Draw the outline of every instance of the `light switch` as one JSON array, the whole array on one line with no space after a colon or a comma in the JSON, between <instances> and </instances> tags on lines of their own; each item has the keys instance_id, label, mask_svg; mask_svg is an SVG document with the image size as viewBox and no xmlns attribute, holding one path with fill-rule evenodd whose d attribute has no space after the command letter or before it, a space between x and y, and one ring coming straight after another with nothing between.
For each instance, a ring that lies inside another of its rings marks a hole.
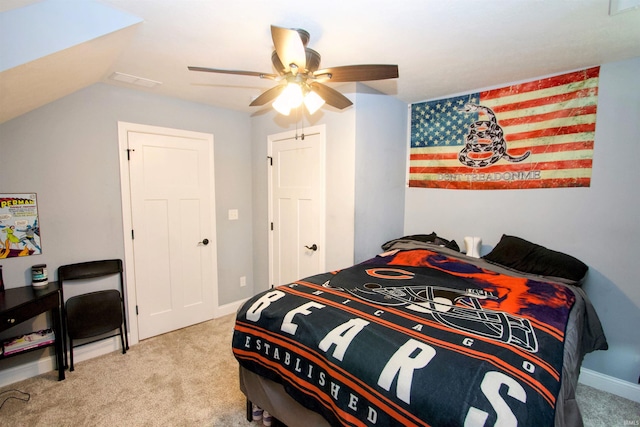
<instances>
[{"instance_id":1,"label":"light switch","mask_svg":"<svg viewBox=\"0 0 640 427\"><path fill-rule=\"evenodd\" d=\"M239 216L238 211L237 209L229 209L228 214L228 219L231 220L238 220Z\"/></svg>"}]
</instances>

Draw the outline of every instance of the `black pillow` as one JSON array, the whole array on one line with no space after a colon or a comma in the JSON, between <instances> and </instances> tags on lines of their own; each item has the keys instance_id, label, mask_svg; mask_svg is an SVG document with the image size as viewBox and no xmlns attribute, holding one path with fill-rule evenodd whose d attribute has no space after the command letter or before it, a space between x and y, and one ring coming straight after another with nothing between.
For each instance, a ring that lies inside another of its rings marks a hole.
<instances>
[{"instance_id":1,"label":"black pillow","mask_svg":"<svg viewBox=\"0 0 640 427\"><path fill-rule=\"evenodd\" d=\"M504 235L492 251L483 257L485 260L505 266L522 272L545 276L563 278L574 282L578 285L585 276L589 267L581 261L569 255L548 249L544 247L515 236Z\"/></svg>"},{"instance_id":2,"label":"black pillow","mask_svg":"<svg viewBox=\"0 0 640 427\"><path fill-rule=\"evenodd\" d=\"M398 239L394 239L385 243L381 246L383 250L388 250L396 242L405 240L424 242L432 243L439 246L443 246L454 250L459 252L460 249L455 240L451 240L444 239L436 235L433 231L431 234L421 234L406 236Z\"/></svg>"}]
</instances>

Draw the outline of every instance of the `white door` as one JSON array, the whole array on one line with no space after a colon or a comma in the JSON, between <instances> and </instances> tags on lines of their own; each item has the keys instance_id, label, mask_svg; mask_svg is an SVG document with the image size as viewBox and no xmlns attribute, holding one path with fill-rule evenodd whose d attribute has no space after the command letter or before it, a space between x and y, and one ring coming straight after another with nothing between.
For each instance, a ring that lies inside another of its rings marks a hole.
<instances>
[{"instance_id":1,"label":"white door","mask_svg":"<svg viewBox=\"0 0 640 427\"><path fill-rule=\"evenodd\" d=\"M129 167L132 218L133 252L135 263L135 282L139 340L212 319L214 314L214 292L217 292L215 274L215 239L213 202L213 135L177 131L173 134L129 131L127 135L130 156Z\"/></svg>"},{"instance_id":2,"label":"white door","mask_svg":"<svg viewBox=\"0 0 640 427\"><path fill-rule=\"evenodd\" d=\"M324 125L307 129L303 137L292 132L269 136L269 154L271 163L269 180L271 221L272 225L270 263L271 269L271 284L275 286L286 284L305 277L324 272L325 264L325 159L325 140Z\"/></svg>"}]
</instances>

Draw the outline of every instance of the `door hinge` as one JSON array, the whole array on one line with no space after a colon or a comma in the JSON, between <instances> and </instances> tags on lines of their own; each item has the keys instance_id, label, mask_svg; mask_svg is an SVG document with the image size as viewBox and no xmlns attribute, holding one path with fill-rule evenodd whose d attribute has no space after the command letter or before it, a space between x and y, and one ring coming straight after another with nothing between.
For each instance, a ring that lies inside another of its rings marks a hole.
<instances>
[{"instance_id":1,"label":"door hinge","mask_svg":"<svg viewBox=\"0 0 640 427\"><path fill-rule=\"evenodd\" d=\"M270 166L273 166L273 157L269 156L267 156L267 157L269 161Z\"/></svg>"},{"instance_id":2,"label":"door hinge","mask_svg":"<svg viewBox=\"0 0 640 427\"><path fill-rule=\"evenodd\" d=\"M135 238L134 235L134 231L132 228L131 232L131 236L132 240Z\"/></svg>"},{"instance_id":3,"label":"door hinge","mask_svg":"<svg viewBox=\"0 0 640 427\"><path fill-rule=\"evenodd\" d=\"M127 151L127 160L130 161L130 155L132 151L135 151L135 149L129 149L125 150Z\"/></svg>"},{"instance_id":4,"label":"door hinge","mask_svg":"<svg viewBox=\"0 0 640 427\"><path fill-rule=\"evenodd\" d=\"M270 224L270 230L273 231L274 229L274 224L272 221Z\"/></svg>"},{"instance_id":5,"label":"door hinge","mask_svg":"<svg viewBox=\"0 0 640 427\"><path fill-rule=\"evenodd\" d=\"M135 307L136 316L137 315L139 315L138 306L137 304Z\"/></svg>"}]
</instances>

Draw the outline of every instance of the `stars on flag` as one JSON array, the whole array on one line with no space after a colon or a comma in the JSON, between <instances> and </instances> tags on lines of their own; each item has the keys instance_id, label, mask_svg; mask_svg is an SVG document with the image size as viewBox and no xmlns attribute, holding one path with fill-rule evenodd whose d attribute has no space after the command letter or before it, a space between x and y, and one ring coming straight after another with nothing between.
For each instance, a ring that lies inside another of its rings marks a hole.
<instances>
[{"instance_id":1,"label":"stars on flag","mask_svg":"<svg viewBox=\"0 0 640 427\"><path fill-rule=\"evenodd\" d=\"M478 115L462 112L461 108L467 103L478 103L480 94L470 94L443 100L431 101L417 104L413 104L411 122L411 147L424 147L437 146L460 145L464 144L464 138L468 130L468 125L478 119Z\"/></svg>"}]
</instances>

